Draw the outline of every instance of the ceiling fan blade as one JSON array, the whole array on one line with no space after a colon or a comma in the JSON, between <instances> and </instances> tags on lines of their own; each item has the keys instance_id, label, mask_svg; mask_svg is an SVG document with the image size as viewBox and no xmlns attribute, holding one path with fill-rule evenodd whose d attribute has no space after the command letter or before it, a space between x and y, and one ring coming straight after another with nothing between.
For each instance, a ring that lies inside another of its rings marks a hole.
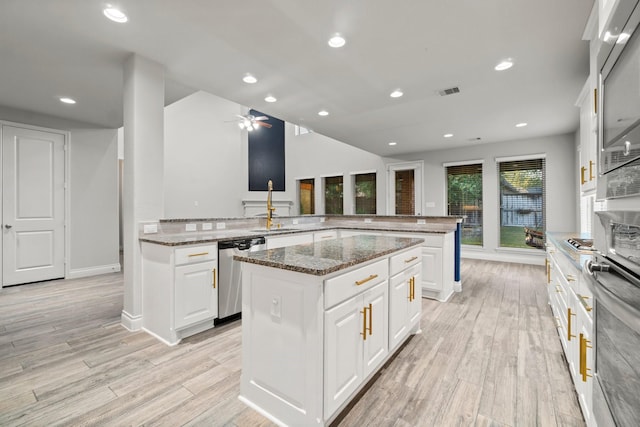
<instances>
[{"instance_id":1,"label":"ceiling fan blade","mask_svg":"<svg viewBox=\"0 0 640 427\"><path fill-rule=\"evenodd\" d=\"M270 128L272 128L272 125L261 121L257 121L254 123L263 127Z\"/></svg>"},{"instance_id":2,"label":"ceiling fan blade","mask_svg":"<svg viewBox=\"0 0 640 427\"><path fill-rule=\"evenodd\" d=\"M245 119L247 119L247 117L242 115L237 115L235 116L244 120Z\"/></svg>"},{"instance_id":3,"label":"ceiling fan blade","mask_svg":"<svg viewBox=\"0 0 640 427\"><path fill-rule=\"evenodd\" d=\"M269 120L269 117L265 116L261 116L257 117L254 117L254 120Z\"/></svg>"}]
</instances>

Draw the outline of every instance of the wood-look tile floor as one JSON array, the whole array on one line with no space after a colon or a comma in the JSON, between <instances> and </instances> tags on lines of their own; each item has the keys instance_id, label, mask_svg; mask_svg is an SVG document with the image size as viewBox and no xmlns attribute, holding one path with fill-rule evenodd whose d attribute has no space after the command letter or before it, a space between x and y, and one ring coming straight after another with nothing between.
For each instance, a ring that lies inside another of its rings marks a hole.
<instances>
[{"instance_id":1,"label":"wood-look tile floor","mask_svg":"<svg viewBox=\"0 0 640 427\"><path fill-rule=\"evenodd\" d=\"M83 279L53 281L0 289L0 426L47 426L52 425L265 426L273 424L238 401L241 362L240 322L229 324L186 339L178 346L168 347L143 332L130 333L119 324L123 298L122 274L113 274ZM462 260L463 290L446 303L423 299L422 334L411 339L336 424L343 426L584 426L547 301L544 269L537 266Z\"/></svg>"}]
</instances>

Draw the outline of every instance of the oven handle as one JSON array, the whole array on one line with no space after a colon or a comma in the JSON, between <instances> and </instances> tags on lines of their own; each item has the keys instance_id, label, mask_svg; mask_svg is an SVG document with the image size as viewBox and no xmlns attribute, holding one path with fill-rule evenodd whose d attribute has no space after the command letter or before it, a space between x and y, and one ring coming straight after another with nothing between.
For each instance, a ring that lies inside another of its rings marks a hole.
<instances>
[{"instance_id":1,"label":"oven handle","mask_svg":"<svg viewBox=\"0 0 640 427\"><path fill-rule=\"evenodd\" d=\"M608 272L610 268L610 266L606 264L595 263L591 260L587 260L586 267L590 275L593 275L595 271L604 272Z\"/></svg>"}]
</instances>

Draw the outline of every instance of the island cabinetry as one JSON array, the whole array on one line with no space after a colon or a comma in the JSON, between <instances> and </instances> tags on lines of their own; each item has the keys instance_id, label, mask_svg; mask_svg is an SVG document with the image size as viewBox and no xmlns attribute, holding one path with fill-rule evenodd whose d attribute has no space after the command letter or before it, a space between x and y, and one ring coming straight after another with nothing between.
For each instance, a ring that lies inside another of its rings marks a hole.
<instances>
[{"instance_id":1,"label":"island cabinetry","mask_svg":"<svg viewBox=\"0 0 640 427\"><path fill-rule=\"evenodd\" d=\"M213 327L213 319L217 317L218 306L217 271L217 244L182 246L178 248L142 242L143 308L143 329L170 345L175 345L183 338Z\"/></svg>"},{"instance_id":2,"label":"island cabinetry","mask_svg":"<svg viewBox=\"0 0 640 427\"><path fill-rule=\"evenodd\" d=\"M341 303L325 312L325 354L324 381L326 386L324 416L328 418L356 391L366 378L379 367L389 353L388 336L388 291L386 277L383 282Z\"/></svg>"},{"instance_id":3,"label":"island cabinetry","mask_svg":"<svg viewBox=\"0 0 640 427\"><path fill-rule=\"evenodd\" d=\"M421 248L419 247L402 254L394 256L390 260L391 277L389 281L389 348L393 351L419 322L421 311Z\"/></svg>"},{"instance_id":4,"label":"island cabinetry","mask_svg":"<svg viewBox=\"0 0 640 427\"><path fill-rule=\"evenodd\" d=\"M401 281L410 270L418 277L420 269L420 246L411 246L329 273L301 272L288 265L281 269L253 261L268 258L279 262L283 259L299 259L301 263L334 262L321 256L334 249L345 256L362 242L391 242L405 240L378 236L357 236L317 242L312 247L303 245L246 255L243 265L243 307L242 340L243 350L240 400L279 425L327 426L332 422L391 356L389 344L389 313L390 301L389 274L402 259L403 268L395 273ZM405 338L419 330L420 304L416 315L408 309L407 275L403 298L406 325L410 323L408 313L417 320L413 331L406 329Z\"/></svg>"}]
</instances>

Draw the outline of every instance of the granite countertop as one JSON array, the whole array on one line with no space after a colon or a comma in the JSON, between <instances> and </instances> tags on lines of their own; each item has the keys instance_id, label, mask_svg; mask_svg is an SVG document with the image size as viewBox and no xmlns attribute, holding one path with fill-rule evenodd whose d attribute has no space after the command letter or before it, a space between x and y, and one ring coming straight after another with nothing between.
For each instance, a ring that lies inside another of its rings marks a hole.
<instances>
[{"instance_id":1,"label":"granite countertop","mask_svg":"<svg viewBox=\"0 0 640 427\"><path fill-rule=\"evenodd\" d=\"M587 239L591 236L587 234L564 232L547 232L546 234L551 243L565 256L566 256L577 269L581 270L587 260L591 259L594 251L580 250L575 248L566 241L570 238L580 238Z\"/></svg>"},{"instance_id":2,"label":"granite countertop","mask_svg":"<svg viewBox=\"0 0 640 427\"><path fill-rule=\"evenodd\" d=\"M444 234L456 231L456 224L440 223L422 224L393 222L379 223L357 223L345 221L341 224L328 224L324 223L312 224L287 225L282 229L273 228L269 231L262 229L255 230L241 229L234 229L214 230L206 232L192 232L169 234L155 234L141 235L138 241L170 246L175 246L208 243L229 240L259 237L263 237L310 232L319 231L347 229L351 230L397 232Z\"/></svg>"},{"instance_id":3,"label":"granite countertop","mask_svg":"<svg viewBox=\"0 0 640 427\"><path fill-rule=\"evenodd\" d=\"M267 250L252 252L240 255L234 255L234 260L318 276L322 276L404 249L422 244L425 240L417 238L397 237L366 235L356 236L322 241L314 243L291 246Z\"/></svg>"}]
</instances>

